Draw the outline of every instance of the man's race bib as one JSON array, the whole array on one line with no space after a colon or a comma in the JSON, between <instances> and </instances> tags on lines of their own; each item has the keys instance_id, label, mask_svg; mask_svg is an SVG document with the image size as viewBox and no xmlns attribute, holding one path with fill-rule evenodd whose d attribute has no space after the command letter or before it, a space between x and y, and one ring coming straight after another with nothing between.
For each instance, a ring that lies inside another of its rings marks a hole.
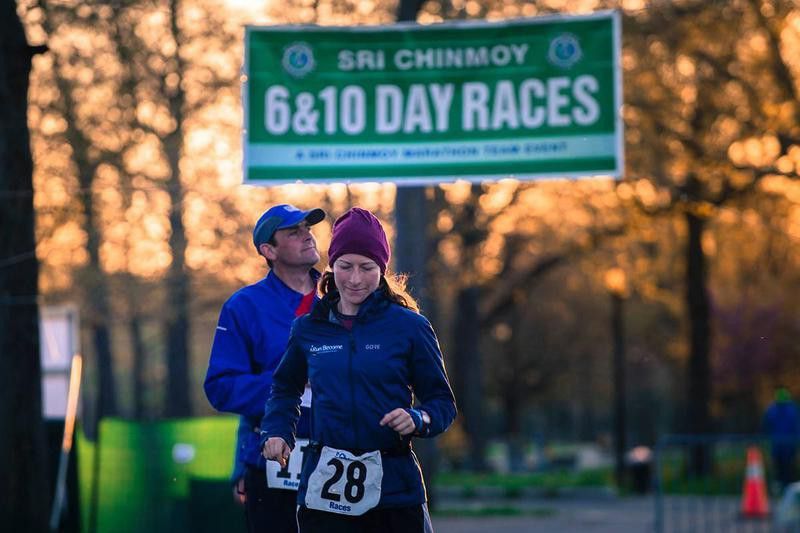
<instances>
[{"instance_id":1,"label":"man's race bib","mask_svg":"<svg viewBox=\"0 0 800 533\"><path fill-rule=\"evenodd\" d=\"M267 486L270 488L276 488L297 491L299 483L304 456L309 442L307 439L296 439L295 447L290 456L286 467L281 467L277 461L266 461ZM311 407L312 392L310 386L306 385L303 395L301 397L301 407Z\"/></svg>"},{"instance_id":2,"label":"man's race bib","mask_svg":"<svg viewBox=\"0 0 800 533\"><path fill-rule=\"evenodd\" d=\"M310 408L311 406L312 395L312 391L311 387L307 384L301 397L301 407L306 407Z\"/></svg>"},{"instance_id":3,"label":"man's race bib","mask_svg":"<svg viewBox=\"0 0 800 533\"><path fill-rule=\"evenodd\" d=\"M381 494L381 487L383 472L381 455L379 450L356 456L346 451L323 446L316 468L309 478L305 501L307 508L353 516L361 515L378 504Z\"/></svg>"},{"instance_id":4,"label":"man's race bib","mask_svg":"<svg viewBox=\"0 0 800 533\"><path fill-rule=\"evenodd\" d=\"M283 489L297 491L299 484L304 455L307 450L309 441L306 439L297 439L293 450L290 455L286 467L281 467L277 461L270 460L266 461L266 468L267 486L270 488Z\"/></svg>"}]
</instances>

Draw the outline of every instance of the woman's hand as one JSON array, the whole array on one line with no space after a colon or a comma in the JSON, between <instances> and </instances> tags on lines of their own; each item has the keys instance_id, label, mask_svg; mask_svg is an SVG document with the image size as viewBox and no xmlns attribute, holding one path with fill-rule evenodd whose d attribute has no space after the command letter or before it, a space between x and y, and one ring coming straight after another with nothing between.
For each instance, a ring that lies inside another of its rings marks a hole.
<instances>
[{"instance_id":1,"label":"woman's hand","mask_svg":"<svg viewBox=\"0 0 800 533\"><path fill-rule=\"evenodd\" d=\"M262 453L265 459L279 462L282 468L286 467L291 450L287 443L281 437L271 437L265 442Z\"/></svg>"},{"instance_id":2,"label":"woman's hand","mask_svg":"<svg viewBox=\"0 0 800 533\"><path fill-rule=\"evenodd\" d=\"M416 427L414 420L407 410L400 408L396 408L388 413L381 419L380 424L382 426L389 426L389 427L403 436L411 434L415 431Z\"/></svg>"}]
</instances>

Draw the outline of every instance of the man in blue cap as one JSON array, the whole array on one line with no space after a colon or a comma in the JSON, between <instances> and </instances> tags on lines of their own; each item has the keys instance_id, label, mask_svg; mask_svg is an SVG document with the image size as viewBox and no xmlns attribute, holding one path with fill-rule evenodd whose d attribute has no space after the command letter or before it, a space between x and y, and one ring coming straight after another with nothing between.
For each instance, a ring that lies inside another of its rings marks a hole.
<instances>
[{"instance_id":1,"label":"man in blue cap","mask_svg":"<svg viewBox=\"0 0 800 533\"><path fill-rule=\"evenodd\" d=\"M204 385L206 395L214 409L239 414L249 431L240 431L237 454L245 464L244 474L245 510L248 532L296 532L296 491L300 473L292 470L300 464L299 458L280 470L273 462L268 471L260 452L258 425L264 413L265 402L269 397L273 373L285 350L293 320L309 311L317 297L316 285L320 274L314 267L320 258L310 227L325 219L325 213L320 209L302 210L290 205L282 204L271 207L258 219L253 232L253 243L259 254L264 257L270 268L268 275L260 281L239 290L226 301L221 310L210 355L209 365ZM309 398L304 398L298 434L307 433Z\"/></svg>"}]
</instances>

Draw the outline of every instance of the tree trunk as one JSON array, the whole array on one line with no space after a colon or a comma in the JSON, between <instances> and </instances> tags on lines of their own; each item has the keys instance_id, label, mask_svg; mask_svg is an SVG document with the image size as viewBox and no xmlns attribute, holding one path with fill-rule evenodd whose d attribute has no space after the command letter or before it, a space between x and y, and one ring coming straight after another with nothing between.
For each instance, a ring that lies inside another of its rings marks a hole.
<instances>
[{"instance_id":1,"label":"tree trunk","mask_svg":"<svg viewBox=\"0 0 800 533\"><path fill-rule=\"evenodd\" d=\"M479 307L482 296L481 287L469 283L459 291L454 320L456 368L460 403L466 432L470 442L470 461L473 469L480 471L487 468L485 459L486 437L484 426L483 397L484 393L480 347L480 339L482 328ZM471 186L471 197L464 207L465 211L460 221L461 228L463 264L472 266L479 251L479 247L485 236L478 226L477 216L481 187L478 183ZM468 275L473 266L467 267Z\"/></svg>"},{"instance_id":2,"label":"tree trunk","mask_svg":"<svg viewBox=\"0 0 800 533\"><path fill-rule=\"evenodd\" d=\"M86 169L86 161L78 164L84 166L79 171L82 175L80 182L85 192L81 197L84 214L83 228L87 235L87 250L89 257L89 262L83 273L85 317L90 325L98 375L98 389L96 401L95 419L88 424L89 434L94 434L94 427L101 417L118 415L118 409L111 343L111 335L108 323L111 311L107 281L100 262L101 235L95 219L94 204L91 191L94 169ZM73 144L77 162L81 160L81 148Z\"/></svg>"},{"instance_id":3,"label":"tree trunk","mask_svg":"<svg viewBox=\"0 0 800 533\"><path fill-rule=\"evenodd\" d=\"M136 310L130 318L129 327L133 357L133 384L134 406L134 418L138 420L144 420L147 416L147 411L144 398L147 384L146 375L146 351L142 333L142 323L140 314Z\"/></svg>"},{"instance_id":4,"label":"tree trunk","mask_svg":"<svg viewBox=\"0 0 800 533\"><path fill-rule=\"evenodd\" d=\"M613 349L612 366L613 370L614 410L614 439L615 479L619 489L625 486L625 453L627 445L626 440L627 427L626 418L626 371L625 344L623 310L624 300L621 294L611 293L611 328Z\"/></svg>"},{"instance_id":5,"label":"tree trunk","mask_svg":"<svg viewBox=\"0 0 800 533\"><path fill-rule=\"evenodd\" d=\"M171 171L169 190L172 202L172 209L169 217L171 229L169 241L172 258L166 281L167 285L165 330L168 376L166 415L170 417L183 417L191 414L191 406L189 392L189 336L190 332L189 311L189 279L185 268L186 238L182 218L183 191L178 164L180 157L179 139L183 138L176 134L169 137L179 137L167 143L168 157L170 161Z\"/></svg>"},{"instance_id":6,"label":"tree trunk","mask_svg":"<svg viewBox=\"0 0 800 533\"><path fill-rule=\"evenodd\" d=\"M579 381L582 384L578 393L581 406L581 413L578 428L578 433L579 439L585 442L591 441L595 439L597 435L596 405L597 399L597 394L594 375L595 370L594 366L594 354L585 354L580 358Z\"/></svg>"},{"instance_id":7,"label":"tree trunk","mask_svg":"<svg viewBox=\"0 0 800 533\"><path fill-rule=\"evenodd\" d=\"M485 454L486 438L483 421L483 376L479 345L480 322L478 316L478 303L480 299L480 289L474 285L461 290L458 295L454 329L456 362L453 380L466 431L470 444L470 461L472 469L479 471L486 470Z\"/></svg>"},{"instance_id":8,"label":"tree trunk","mask_svg":"<svg viewBox=\"0 0 800 533\"><path fill-rule=\"evenodd\" d=\"M426 196L424 187L397 187L395 210L395 217L397 236L393 253L396 272L409 274L409 285L413 292L413 296L418 299L424 312L429 304L427 292L427 263L428 257L427 234L427 225L428 213Z\"/></svg>"},{"instance_id":9,"label":"tree trunk","mask_svg":"<svg viewBox=\"0 0 800 533\"><path fill-rule=\"evenodd\" d=\"M523 433L522 419L524 406L525 385L523 381L525 377L524 363L519 347L521 334L524 330L523 319L524 311L516 308L511 315L511 336L502 348L505 356L503 360L504 369L503 378L499 384L499 391L505 419L505 431L508 447L509 468L512 472L525 470L525 445L526 437Z\"/></svg>"},{"instance_id":10,"label":"tree trunk","mask_svg":"<svg viewBox=\"0 0 800 533\"><path fill-rule=\"evenodd\" d=\"M522 431L522 410L524 403L520 396L521 384L515 372L506 386L506 390L502 391L502 404L504 408L504 415L506 419L506 435L508 442L508 453L509 469L513 472L521 471L525 469L525 448L526 438Z\"/></svg>"},{"instance_id":11,"label":"tree trunk","mask_svg":"<svg viewBox=\"0 0 800 533\"><path fill-rule=\"evenodd\" d=\"M32 55L36 51L28 46L13 0L2 1L0 17L0 189L2 193L0 207L0 284L0 338L0 453L0 518L5 531L46 532L50 492L47 487L44 425L42 421L41 388L37 298L38 292L38 264L35 251L32 163L27 122L27 99Z\"/></svg>"},{"instance_id":12,"label":"tree trunk","mask_svg":"<svg viewBox=\"0 0 800 533\"><path fill-rule=\"evenodd\" d=\"M83 213L82 228L87 237L86 247L89 260L81 275L84 298L82 309L83 319L91 330L92 343L98 376L98 389L94 404L83 411L84 426L90 439L94 437L97 422L101 417L118 415L110 325L111 309L107 280L101 266L100 253L102 234L95 213L95 206L92 191L97 165L89 155L91 142L79 128L76 113L77 103L73 100L71 83L60 73L63 67L57 54L53 54L53 75L61 97L66 128L65 136L72 149L72 158L77 170L77 177L82 193L79 197ZM47 34L53 34L57 22L52 22L48 4L42 1L44 13L43 25Z\"/></svg>"},{"instance_id":13,"label":"tree trunk","mask_svg":"<svg viewBox=\"0 0 800 533\"><path fill-rule=\"evenodd\" d=\"M397 18L398 22L405 22L416 21L417 16L426 0L400 0L398 4L397 13Z\"/></svg>"},{"instance_id":14,"label":"tree trunk","mask_svg":"<svg viewBox=\"0 0 800 533\"><path fill-rule=\"evenodd\" d=\"M416 186L412 187L398 187L396 195L395 212L395 225L397 233L393 254L396 272L409 274L408 287L429 320L433 321L436 313L435 304L428 291L427 278L428 250L428 228L429 210L424 187ZM436 498L431 488L432 481L438 470L439 456L435 441L428 439L416 439L414 446L424 472L424 478L429 506L432 510L436 505Z\"/></svg>"},{"instance_id":15,"label":"tree trunk","mask_svg":"<svg viewBox=\"0 0 800 533\"><path fill-rule=\"evenodd\" d=\"M705 434L713 431L710 414L711 385L711 377L709 356L711 331L710 318L710 306L707 288L707 273L706 260L702 247L702 239L706 224L706 220L688 211L686 215L688 230L687 248L686 297L689 316L690 351L688 365L688 389L686 409L687 413L688 431L693 434ZM707 473L709 468L707 452L704 447L699 446L692 451L691 470L694 475L701 475Z\"/></svg>"},{"instance_id":16,"label":"tree trunk","mask_svg":"<svg viewBox=\"0 0 800 533\"><path fill-rule=\"evenodd\" d=\"M180 80L168 95L169 99L170 114L175 121L175 130L165 138L164 147L170 170L167 186L171 201L171 209L169 218L171 231L169 241L172 260L167 276L167 314L165 322L165 331L168 377L166 415L170 417L182 417L191 415L190 388L189 384L190 336L189 302L190 292L190 281L185 266L187 242L182 216L183 212L184 191L181 178L180 163L183 142L185 111L185 93L182 87L185 67L180 55L182 40L177 22L180 6L179 0L170 0L171 33L176 45L175 60L177 64L176 71Z\"/></svg>"}]
</instances>

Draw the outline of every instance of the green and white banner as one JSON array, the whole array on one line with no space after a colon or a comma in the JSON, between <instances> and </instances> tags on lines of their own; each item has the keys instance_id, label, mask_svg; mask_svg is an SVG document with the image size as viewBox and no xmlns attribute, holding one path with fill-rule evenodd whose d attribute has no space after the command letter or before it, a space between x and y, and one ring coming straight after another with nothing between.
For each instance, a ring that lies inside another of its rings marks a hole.
<instances>
[{"instance_id":1,"label":"green and white banner","mask_svg":"<svg viewBox=\"0 0 800 533\"><path fill-rule=\"evenodd\" d=\"M406 185L461 179L478 180L513 177L521 179L574 176L621 175L623 166L621 108L620 23L618 12L610 11L584 16L558 16L500 22L460 22L426 26L344 27L294 26L247 28L244 73L244 182L268 185L293 182L392 181Z\"/></svg>"}]
</instances>

